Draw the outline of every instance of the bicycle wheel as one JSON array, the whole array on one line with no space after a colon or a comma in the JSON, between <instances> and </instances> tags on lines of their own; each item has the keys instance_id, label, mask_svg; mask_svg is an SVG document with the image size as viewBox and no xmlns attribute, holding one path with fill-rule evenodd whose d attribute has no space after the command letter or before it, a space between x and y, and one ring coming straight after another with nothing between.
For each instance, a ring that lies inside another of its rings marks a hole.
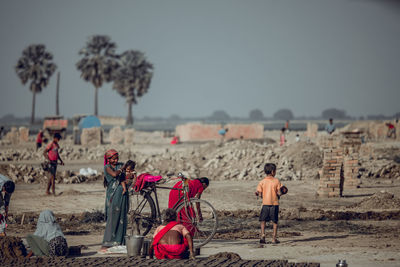
<instances>
[{"instance_id":1,"label":"bicycle wheel","mask_svg":"<svg viewBox=\"0 0 400 267\"><path fill-rule=\"evenodd\" d=\"M208 243L213 237L216 232L218 225L218 220L216 212L213 206L207 201L195 198L191 198L189 203L185 206L185 203L181 203L176 209L177 213L177 221L181 223L188 229L191 234L193 238L194 246L196 248L200 247ZM201 222L197 208L197 205L201 205L200 206L203 219Z\"/></svg>"},{"instance_id":2,"label":"bicycle wheel","mask_svg":"<svg viewBox=\"0 0 400 267\"><path fill-rule=\"evenodd\" d=\"M156 218L156 210L154 202L151 196L144 192L132 192L129 199L130 205L128 215L128 219L129 221L128 226L128 230L131 230L130 234L136 234L145 236L150 230L155 222Z\"/></svg>"}]
</instances>

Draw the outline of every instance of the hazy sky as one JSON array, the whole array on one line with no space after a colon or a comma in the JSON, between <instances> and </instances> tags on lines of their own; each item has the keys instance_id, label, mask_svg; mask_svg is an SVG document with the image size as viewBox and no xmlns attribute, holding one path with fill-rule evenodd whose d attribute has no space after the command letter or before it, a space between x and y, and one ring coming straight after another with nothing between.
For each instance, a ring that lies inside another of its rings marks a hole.
<instances>
[{"instance_id":1,"label":"hazy sky","mask_svg":"<svg viewBox=\"0 0 400 267\"><path fill-rule=\"evenodd\" d=\"M31 116L32 95L27 85L23 86L15 72L14 67L24 48L31 44L43 43L54 56L54 60L61 74L60 98L60 110L63 115L70 117L74 114L94 112L94 87L80 78L80 73L74 65L79 59L78 51L85 45L88 36L96 34L107 34L116 42L118 54L129 49L141 50L154 65L154 74L150 89L133 108L134 116L167 116L177 114L183 117L194 116L207 116L216 110L224 110L232 116L247 117L251 109L260 108L266 117L271 115L280 108L290 108L296 116L320 115L324 109L333 107L346 110L352 116L375 114L391 115L400 111L400 8L394 1L354 0L278 0L272 1L262 0L180 0L104 1L96 0L76 1L38 0L1 0L0 5L0 33L1 39L0 70L0 115ZM113 90L111 84L105 84L99 91L99 115L126 116L127 108L124 99ZM36 116L41 117L55 113L56 75L54 75L48 87L36 97Z\"/></svg>"}]
</instances>

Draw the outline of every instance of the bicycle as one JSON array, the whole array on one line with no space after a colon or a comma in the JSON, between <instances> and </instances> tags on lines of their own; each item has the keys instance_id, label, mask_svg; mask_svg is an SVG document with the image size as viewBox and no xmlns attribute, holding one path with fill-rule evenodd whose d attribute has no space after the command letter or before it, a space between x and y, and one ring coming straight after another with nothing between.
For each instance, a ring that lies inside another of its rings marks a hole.
<instances>
[{"instance_id":1,"label":"bicycle","mask_svg":"<svg viewBox=\"0 0 400 267\"><path fill-rule=\"evenodd\" d=\"M208 202L204 200L196 198L188 198L189 187L188 185L189 179L180 173L177 178L169 180L181 179L183 184L182 188L175 188L162 186L162 181L150 183L144 188L138 192L130 189L130 194L129 222L132 228L131 234L136 227L138 234L144 236L149 233L153 226L157 226L161 224L161 214L158 200L157 189L166 189L183 191L183 195L173 207L178 212L177 221L185 226L193 236L194 247L198 248L205 245L212 239L216 232L218 225L218 218L214 207ZM199 214L199 207L201 207L201 214ZM150 194L154 193L154 199ZM164 183L167 180L162 179Z\"/></svg>"}]
</instances>

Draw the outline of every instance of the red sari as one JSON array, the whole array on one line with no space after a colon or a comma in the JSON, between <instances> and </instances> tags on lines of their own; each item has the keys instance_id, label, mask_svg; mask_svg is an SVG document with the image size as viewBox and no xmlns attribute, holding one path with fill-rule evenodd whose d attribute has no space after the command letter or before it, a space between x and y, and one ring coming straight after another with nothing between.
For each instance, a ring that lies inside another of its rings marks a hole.
<instances>
[{"instance_id":1,"label":"red sari","mask_svg":"<svg viewBox=\"0 0 400 267\"><path fill-rule=\"evenodd\" d=\"M184 256L188 255L188 243L187 239L183 236L184 243L182 244L159 244L159 242L164 235L173 227L178 224L176 221L172 221L174 222L169 222L154 238L153 243L152 245L154 250L155 256L158 259L180 259L187 258Z\"/></svg>"}]
</instances>

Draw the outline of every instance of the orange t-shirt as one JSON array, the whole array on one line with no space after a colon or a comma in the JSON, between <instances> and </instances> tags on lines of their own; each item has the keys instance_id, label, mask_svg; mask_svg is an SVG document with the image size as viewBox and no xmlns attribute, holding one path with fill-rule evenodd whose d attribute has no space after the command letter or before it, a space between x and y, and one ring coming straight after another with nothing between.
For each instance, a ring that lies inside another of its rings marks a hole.
<instances>
[{"instance_id":1,"label":"orange t-shirt","mask_svg":"<svg viewBox=\"0 0 400 267\"><path fill-rule=\"evenodd\" d=\"M279 191L282 185L281 185L280 181L276 178L271 176L267 176L261 181L259 183L257 187L257 192L261 193L262 195L263 201L263 205L279 205L278 194Z\"/></svg>"}]
</instances>

